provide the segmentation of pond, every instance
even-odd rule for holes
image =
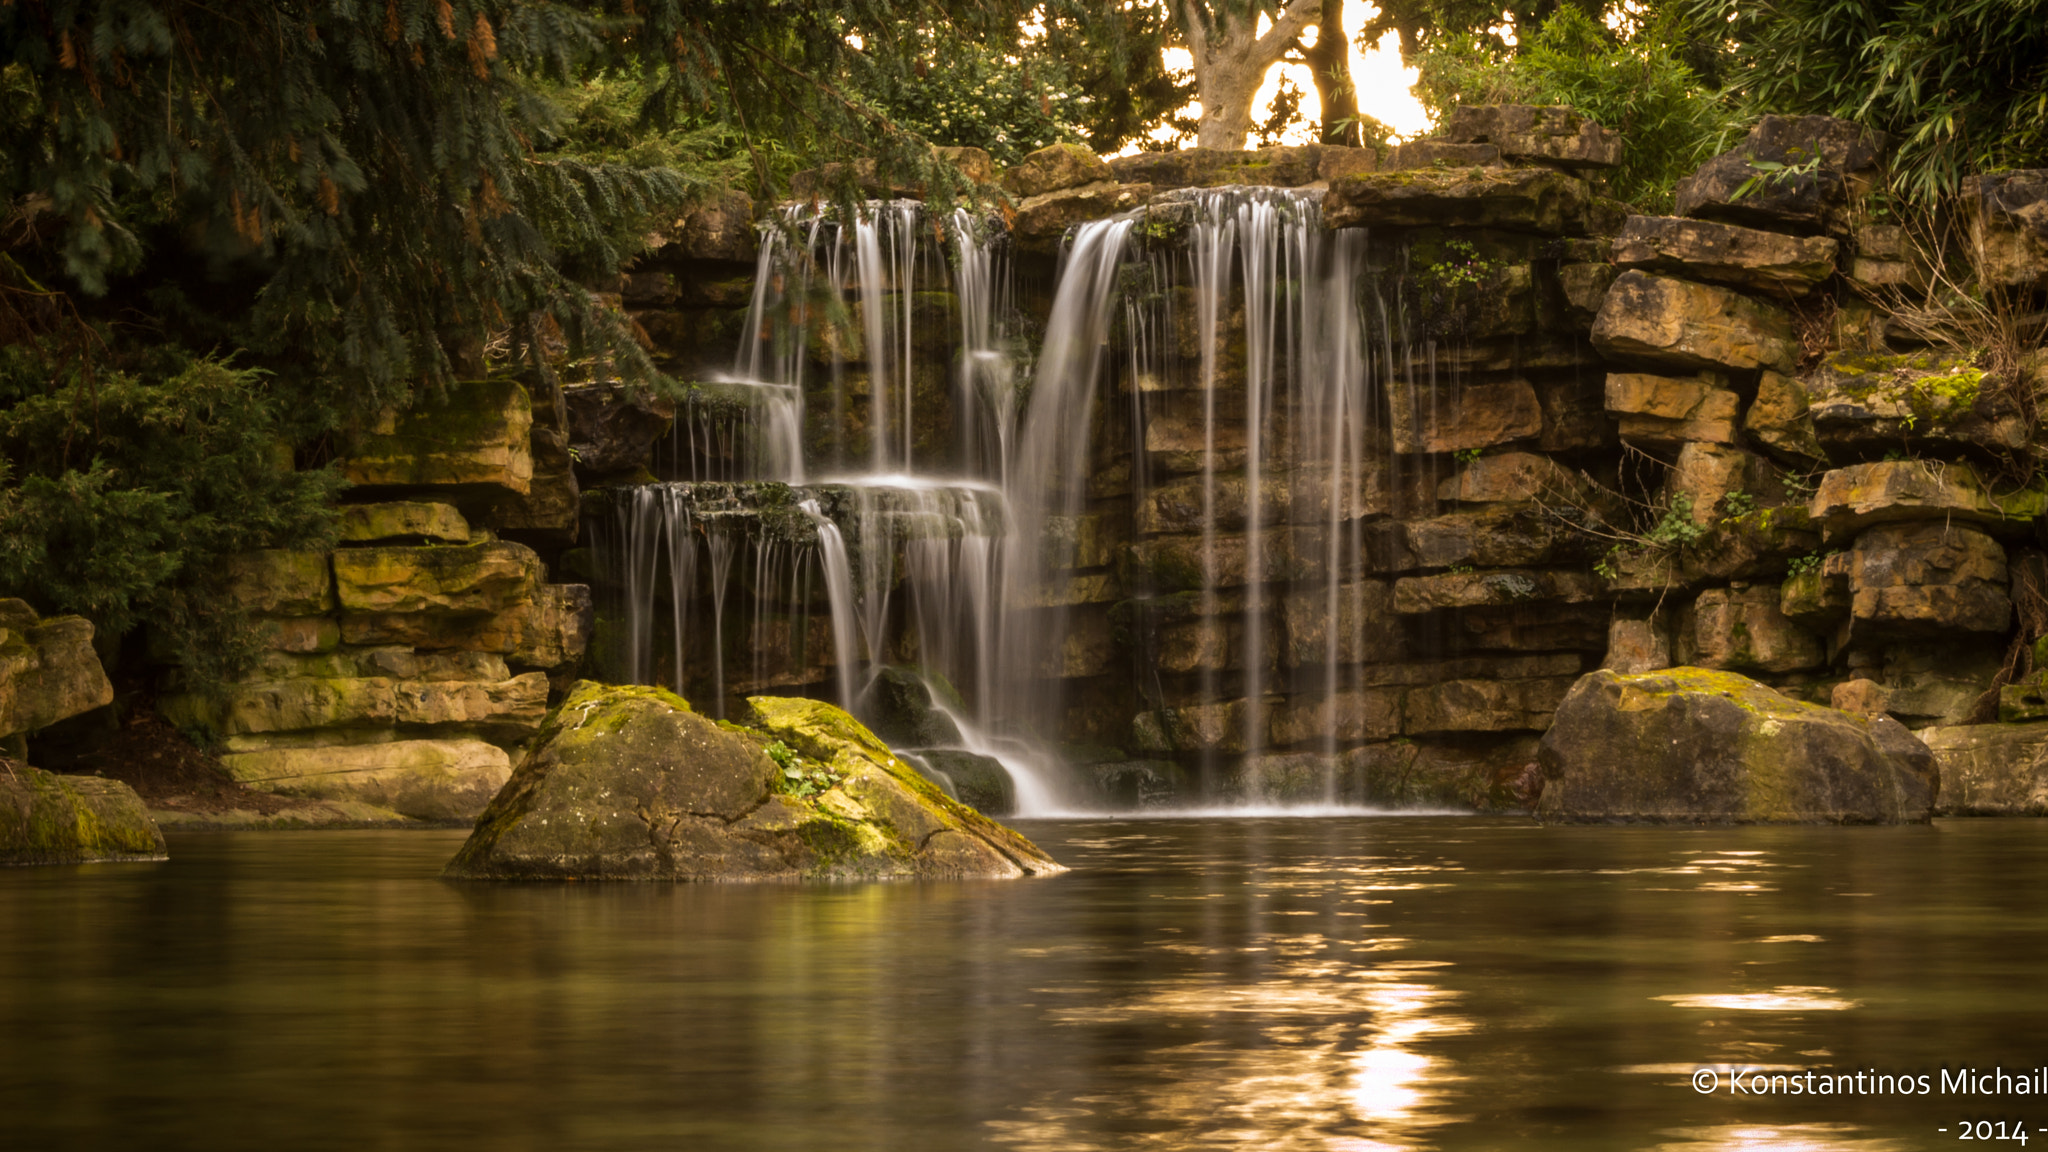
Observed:
[[[2039,879],[2048,875],[2048,822],[1982,820],[1899,828],[1546,828],[1513,819],[1358,817],[1032,821],[1019,825],[1074,871],[1044,881],[810,886],[455,885],[436,878],[462,832],[174,834],[166,864],[0,870],[0,1124],[11,1147],[197,1149],[1318,1149],[1912,1149],[1950,1146],[1973,1120],[2048,1139],[2040,1068],[2048,1062],[2048,926]]]

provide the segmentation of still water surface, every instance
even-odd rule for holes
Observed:
[[[2031,1139],[2048,1139],[2047,1097],[1926,1096],[1729,1097],[1730,1068],[1903,1072],[2048,1065],[2048,821],[1957,821],[1900,829],[1548,829],[1504,819],[1357,818],[1069,821],[1021,825],[1074,872],[1035,882],[727,887],[453,885],[436,879],[460,832],[174,835],[167,865],[0,870],[0,1145],[19,1148],[936,1150],[1261,1149],[1908,1149],[1956,1147],[1963,1119],[2023,1121]],[[1691,1086],[1699,1067],[1721,1073],[1712,1095]]]

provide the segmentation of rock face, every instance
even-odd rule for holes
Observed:
[[[1681,275],[1775,295],[1804,296],[1835,272],[1837,241],[1823,237],[1800,238],[1726,224],[1675,217],[1631,216],[1613,244],[1613,262],[1621,267]]]
[[[455,495],[484,498],[527,493],[533,473],[530,433],[532,425],[531,401],[522,385],[510,380],[487,380],[450,384],[440,404],[427,400],[403,412],[385,411],[357,441],[341,465],[342,475],[355,484],[372,490],[430,485]]]
[[[1930,461],[1875,461],[1831,470],[1823,476],[1810,502],[1809,517],[1831,537],[1850,534],[1874,525],[1912,520],[1938,520],[2004,530],[2022,529],[2043,512],[2044,494],[2035,488],[1997,496],[1988,491],[1970,467]]]
[[[1075,144],[1055,144],[1030,154],[1003,174],[1004,188],[1019,198],[1029,198],[1047,193],[1117,178],[1106,163],[1085,147]]]
[[[1631,675],[1601,670],[1582,677],[1563,702],[1538,751],[1545,782],[1538,810],[1544,820],[1562,822],[1731,823],[1913,823],[1930,819],[1939,785],[1933,756],[1925,745],[1889,718],[1872,720],[1793,700],[1740,675],[1691,667]]]
[[[1740,400],[1718,375],[1678,378],[1639,373],[1613,373],[1605,379],[1606,410],[1619,416],[1619,433],[1625,442],[1660,448],[1675,448],[1686,442],[1735,444]]]
[[[167,856],[164,838],[139,797],[127,784],[92,776],[61,776],[9,761],[0,761],[0,864],[26,865],[165,860]]]
[[[1998,453],[2018,450],[2028,441],[2031,425],[2011,401],[1984,395],[1984,375],[1968,355],[1919,352],[1904,354],[1840,351],[1828,356],[1805,382],[1818,441],[1831,455],[1856,457],[1922,446],[1943,450],[1968,446]]]
[[[1988,285],[2020,289],[2048,287],[2048,170],[2036,169],[1966,177],[1961,190],[1971,244],[1979,276]]]
[[[1846,229],[1845,206],[1852,184],[1861,181],[1876,167],[1886,145],[1883,136],[1848,121],[1822,116],[1764,116],[1740,146],[1712,160],[1675,186],[1678,215],[1798,233],[1842,232]],[[1753,167],[1752,160],[1779,165],[1777,171]]]
[[[2048,724],[2000,724],[1927,728],[1917,733],[1932,752],[1940,769],[1941,785],[1937,814],[1959,816],[2048,816]]]
[[[1055,251],[1067,229],[1076,224],[1099,219],[1144,205],[1153,190],[1149,185],[1120,184],[1104,181],[1071,188],[1060,189],[1027,198],[1020,203],[1010,223],[1010,233],[1014,243],[1029,252],[1049,253]]]
[[[583,684],[553,713],[534,748],[486,811],[446,872],[456,879],[756,880],[808,878],[1012,878],[1064,870],[1019,835],[952,801],[844,712],[818,701],[754,698],[757,728],[724,727],[695,714],[682,699],[659,689]]]
[[[223,755],[222,764],[234,780],[257,790],[306,799],[351,801],[416,821],[442,824],[467,822],[483,809],[512,775],[507,753],[489,743],[473,740],[406,740],[369,744],[277,749]]]
[[[112,688],[92,646],[93,626],[81,617],[67,616],[39,619],[29,604],[17,599],[0,600],[0,737],[37,730],[66,718],[112,702]]]
[[[1454,225],[1556,235],[1583,233],[1590,195],[1582,179],[1545,168],[1508,169],[1482,168],[1378,173],[1344,177],[1333,182],[1322,206],[1327,227]]]
[[[1592,333],[1592,344],[1607,356],[1666,364],[1685,370],[1720,369],[1747,371],[1767,367],[1789,372],[1798,357],[1788,314],[1727,289],[1629,270],[1618,277],[1606,295]]]
[[[1437,134],[1439,139],[1452,144],[1491,144],[1509,159],[1551,164],[1571,168],[1608,168],[1621,164],[1624,140],[1618,135],[1567,106],[1495,105],[1453,107]]]
[[[676,417],[675,401],[646,392],[635,391],[615,382],[563,387],[563,398],[568,417],[568,440],[580,468],[596,475],[639,467],[646,461],[654,441],[668,434]]]

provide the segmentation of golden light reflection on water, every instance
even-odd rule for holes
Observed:
[[[1861,1135],[1862,1130],[1852,1125],[1817,1123],[1774,1126],[1764,1125],[1726,1125],[1703,1128],[1675,1130],[1664,1134],[1678,1139],[1653,1145],[1647,1152],[1742,1152],[1765,1149],[1775,1152],[1896,1152],[1908,1146],[1894,1139]]]
[[[1769,1012],[1841,1011],[1859,1007],[1860,1001],[1841,998],[1833,988],[1814,986],[1781,986],[1769,992],[1734,994],[1679,994],[1652,997],[1685,1008]]]

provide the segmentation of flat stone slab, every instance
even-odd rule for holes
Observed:
[[[1462,226],[1555,235],[1582,235],[1591,196],[1583,179],[1547,168],[1468,168],[1375,173],[1349,176],[1333,181],[1323,203],[1323,218],[1326,228],[1370,226]]]
[[[1613,243],[1612,261],[1622,267],[1675,274],[1775,295],[1805,296],[1834,273],[1839,244],[1828,237],[1796,237],[1734,225],[1676,217],[1631,216]]]
[[[1799,348],[1788,313],[1729,289],[1630,270],[1619,276],[1606,294],[1591,334],[1592,345],[1608,357],[1668,365],[1686,370],[1721,369],[1748,371],[1767,367],[1790,372],[1798,357]]]

